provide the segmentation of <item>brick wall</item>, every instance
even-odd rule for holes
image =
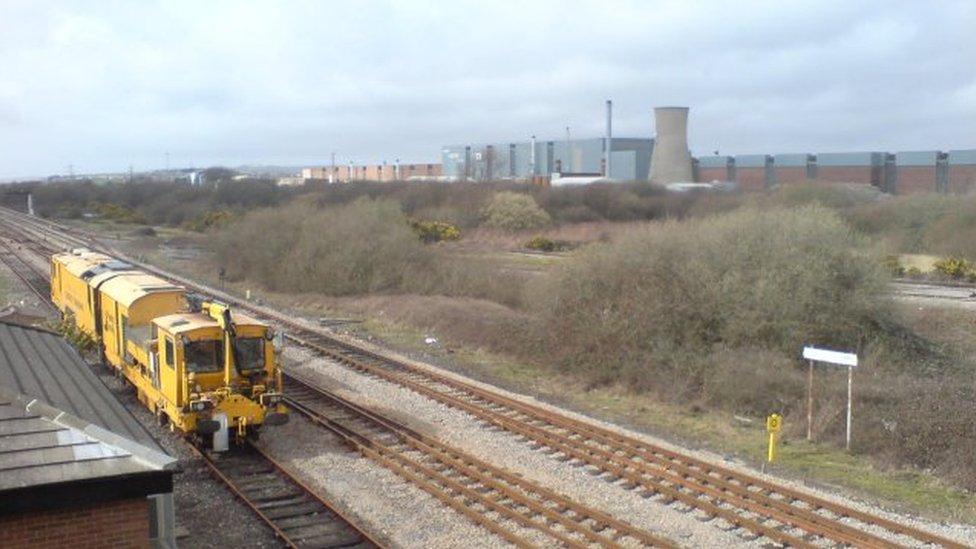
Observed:
[[[698,172],[698,182],[703,182],[708,183],[716,180],[719,181],[726,181],[728,178],[727,169],[724,167],[719,168],[709,167],[699,167]]]
[[[146,498],[136,498],[83,507],[41,512],[32,512],[0,517],[0,547],[7,549],[36,549],[70,547],[77,549],[109,547],[149,548],[149,529],[148,502]]]
[[[960,194],[970,192],[976,188],[976,165],[955,165],[949,167],[949,192]]]
[[[869,166],[824,166],[818,166],[817,179],[826,182],[857,183],[862,183],[868,185],[872,184],[872,168]]]
[[[897,171],[896,194],[901,195],[924,193],[933,193],[937,191],[936,182],[936,168],[933,166],[899,166]]]
[[[799,183],[803,182],[807,180],[806,167],[775,167],[776,182],[780,184]]]
[[[740,188],[744,190],[761,190],[765,188],[765,169],[762,167],[741,167],[736,169],[736,180]]]

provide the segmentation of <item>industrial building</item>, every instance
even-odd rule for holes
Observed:
[[[661,185],[722,182],[747,191],[764,189],[780,184],[808,181],[847,183],[870,185],[891,194],[936,193],[961,193],[976,189],[976,149],[941,151],[855,151],[845,152],[720,155],[693,157],[687,143],[689,109],[685,107],[659,107],[655,109],[655,138],[611,138],[609,101],[607,107],[607,130],[604,137],[584,139],[444,146],[441,152],[444,174],[448,180],[482,181],[499,180],[543,180],[557,185],[561,181],[593,181],[606,177],[606,144],[611,143],[609,179],[616,181],[650,181]],[[589,174],[596,178],[560,178],[556,174]]]
[[[147,431],[96,376],[82,358],[61,336],[43,329],[0,321],[0,547],[175,547],[172,481],[178,461],[167,455]]]
[[[901,195],[921,193],[966,193],[976,188],[976,149],[941,151],[901,151],[894,153],[875,151],[779,154],[751,154],[731,156],[707,156],[694,159],[693,168],[696,182],[735,182],[742,190],[761,190],[775,185],[809,181],[853,183],[873,186],[887,193]]]
[[[555,173],[592,174],[602,175],[604,171],[604,158],[607,138],[587,138],[566,140],[533,140],[521,142],[444,146],[441,152],[444,175],[452,180],[486,181],[491,180],[528,180],[541,176],[548,177]],[[611,178],[617,180],[627,180],[646,179],[649,170],[654,143],[654,139],[615,137],[611,140]]]
[[[306,168],[302,169],[302,179],[326,181],[332,183],[345,183],[355,181],[375,181],[380,182],[422,180],[438,180],[442,174],[441,165],[432,163],[424,164],[409,164],[396,162],[392,164],[368,164],[357,165],[353,164]]]

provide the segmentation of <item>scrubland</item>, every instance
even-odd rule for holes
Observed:
[[[231,281],[246,281],[276,293],[325,296],[336,309],[407,324],[436,334],[451,345],[483,350],[592,391],[614,390],[650,396],[658,402],[757,419],[774,412],[786,415],[790,437],[800,438],[803,428],[806,366],[797,358],[804,343],[851,350],[863,357],[857,375],[854,452],[880,467],[930,471],[959,486],[976,489],[975,321],[965,313],[915,309],[893,301],[887,290],[893,254],[926,254],[976,261],[976,196],[891,197],[863,187],[810,183],[784,186],[766,193],[669,194],[642,183],[547,189],[509,184],[355,184],[272,192],[260,199],[217,200],[214,188],[185,205],[187,211],[228,213],[204,228],[201,240],[212,249],[214,266],[224,267]],[[826,371],[817,377],[817,439],[830,446],[843,446],[845,387],[839,373]],[[417,235],[416,220],[448,222],[460,231],[460,239],[435,242]],[[103,190],[99,204],[117,204],[154,221],[163,208],[150,197],[124,204]],[[529,253],[525,243],[538,237],[558,244],[556,253]]]

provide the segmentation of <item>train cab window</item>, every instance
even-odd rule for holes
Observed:
[[[174,345],[172,339],[166,336],[165,341],[165,355],[164,359],[167,366],[173,368],[175,363],[174,356]]]
[[[258,337],[253,337],[249,338],[238,338],[235,343],[237,354],[236,358],[239,362],[239,366],[241,370],[259,370],[264,368],[264,347],[265,342],[264,338]]]
[[[222,341],[216,340],[202,340],[189,342],[184,345],[184,361],[188,372],[207,373],[220,372],[223,368],[223,348]]]

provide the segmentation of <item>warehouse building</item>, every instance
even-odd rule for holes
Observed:
[[[976,189],[976,150],[933,151],[902,151],[894,153],[872,151],[784,154],[769,155],[759,154],[702,157],[695,160],[695,179],[699,182],[730,181],[745,190],[760,190],[774,185],[813,181],[870,185],[888,193],[901,195],[921,193],[965,193]]]
[[[586,174],[602,175],[604,171],[606,138],[590,138],[565,140],[536,140],[521,142],[444,146],[441,152],[444,177],[457,181],[530,180],[537,177],[548,177],[555,173]],[[614,137],[611,141],[611,179],[622,181],[647,180],[654,143],[654,139]]]
[[[371,181],[382,182],[428,180],[438,180],[442,174],[441,165],[433,163],[421,164],[410,164],[397,162],[392,164],[354,164],[306,168],[302,170],[302,180],[311,180],[326,181],[332,183],[344,183],[358,181]]]
[[[79,355],[62,337],[46,330],[0,321],[0,547],[175,547],[172,478],[177,465],[99,379]]]

